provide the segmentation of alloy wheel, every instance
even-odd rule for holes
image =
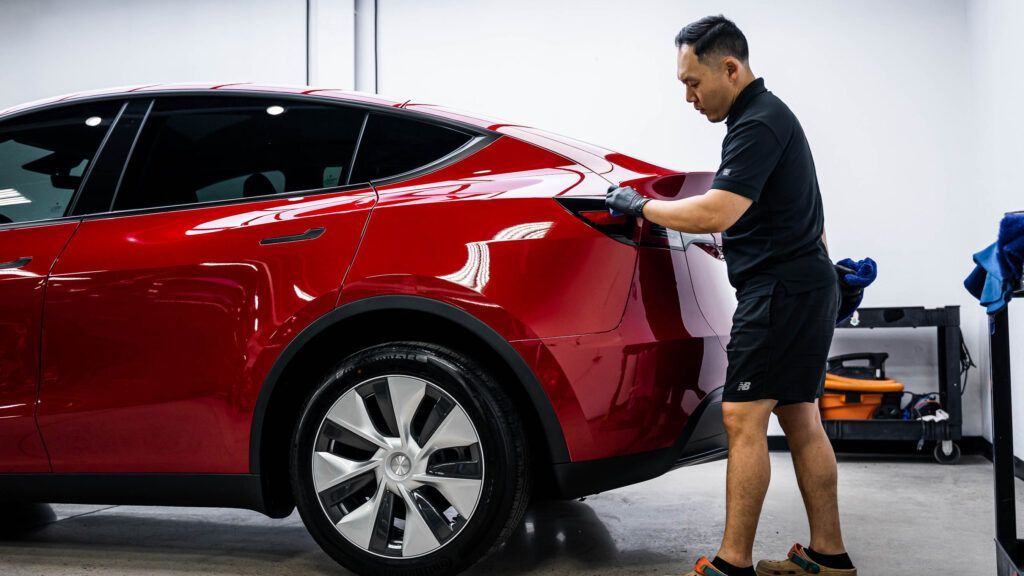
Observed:
[[[371,378],[348,390],[330,407],[319,426],[311,458],[313,484],[324,513],[344,538],[367,552],[386,557],[409,558],[432,553],[451,541],[469,521],[479,502],[483,487],[484,469],[479,433],[463,408],[449,393],[425,379],[404,375],[390,375]]]

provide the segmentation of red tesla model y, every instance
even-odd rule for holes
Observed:
[[[733,300],[717,236],[680,234],[638,219],[611,216],[603,204],[608,183],[630,182],[652,196],[672,199],[703,193],[712,175],[675,172],[572,139],[428,105],[344,92],[245,85],[144,87],[74,95],[0,111],[0,500],[11,502],[74,502],[239,507],[282,518],[296,509],[325,552],[360,574],[449,574],[465,568],[505,541],[532,497],[574,498],[645,480],[679,466],[723,457],[720,401]]]

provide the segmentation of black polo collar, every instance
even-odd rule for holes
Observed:
[[[746,109],[754,98],[758,95],[768,91],[765,87],[763,78],[757,78],[745,87],[737,97],[730,110],[725,123],[729,125],[739,117]]]

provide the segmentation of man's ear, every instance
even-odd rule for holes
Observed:
[[[738,81],[741,63],[735,58],[730,56],[725,58],[723,63],[726,69],[727,76],[732,83]]]

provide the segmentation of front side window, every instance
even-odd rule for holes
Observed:
[[[281,193],[323,189],[345,185],[352,156],[366,112],[351,108],[268,98],[198,97],[159,99],[145,122],[115,200],[115,211],[259,197]]]
[[[108,101],[67,106],[28,114],[0,122],[0,224],[42,220],[62,217],[79,187],[105,136],[122,106],[122,102]]]
[[[420,168],[444,157],[466,144],[471,139],[470,135],[453,129],[424,122],[383,114],[370,114],[353,170],[352,182],[362,182],[387,178]]]

